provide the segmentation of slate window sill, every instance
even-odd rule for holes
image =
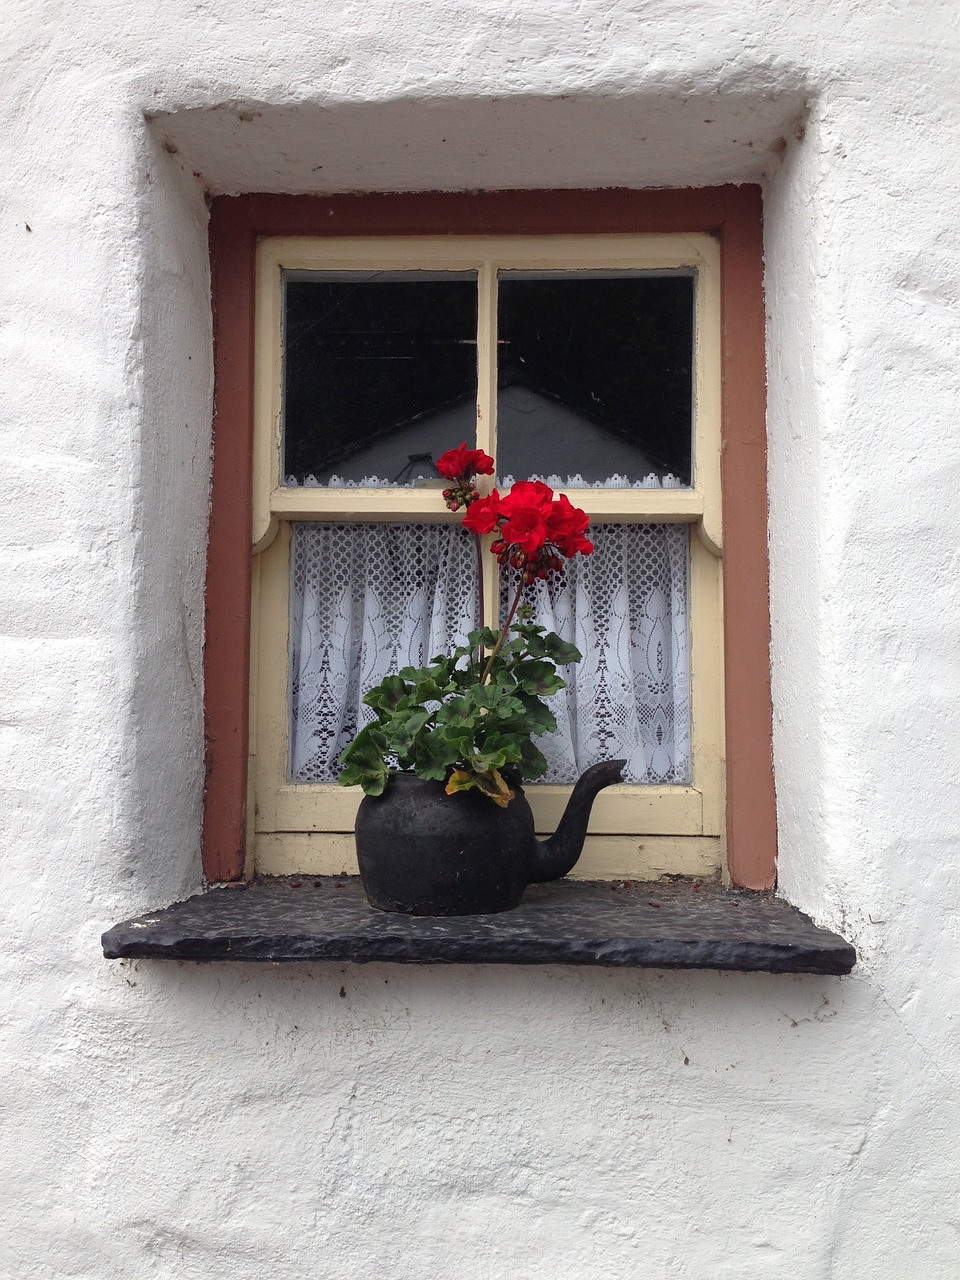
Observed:
[[[685,881],[627,882],[562,881],[529,887],[518,909],[494,915],[419,919],[370,909],[357,877],[283,877],[244,886],[214,888],[170,907],[113,926],[102,938],[106,958],[161,958],[200,961],[466,963],[587,965],[614,967],[695,968],[790,973],[847,974],[856,962],[855,948],[837,934],[814,926],[807,916],[774,896]]]

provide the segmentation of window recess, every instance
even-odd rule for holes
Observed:
[[[443,507],[433,460],[463,439],[497,458],[497,484],[538,476],[588,512],[598,550],[568,572],[561,588],[532,593],[537,618],[575,642],[584,654],[554,706],[561,730],[540,742],[552,765],[545,783],[527,786],[540,832],[553,830],[575,777],[596,758],[628,757],[628,781],[599,797],[578,874],[591,878],[640,877],[670,872],[707,876],[723,865],[722,668],[720,657],[719,250],[713,237],[664,235],[395,239],[263,239],[257,253],[251,774],[255,799],[248,830],[248,866],[263,874],[337,874],[354,869],[352,829],[360,793],[336,786],[337,758],[366,712],[359,699],[384,674],[447,648],[475,623],[473,541]],[[496,622],[503,587],[488,555],[479,607],[487,624]]]
[[[761,192],[743,185],[685,190],[530,191],[318,197],[262,195],[219,197],[212,202],[210,237],[214,308],[216,387],[204,674],[207,775],[203,835],[205,876],[231,885],[107,931],[105,955],[206,959],[613,964],[846,973],[855,961],[853,949],[768,893],[775,880],[776,831],[770,729]],[[677,849],[714,841],[685,834],[691,794],[705,816],[710,806],[702,761],[712,753],[724,764],[715,796],[726,808],[726,889],[699,881],[594,885],[580,881],[530,887],[521,907],[480,926],[464,917],[464,926],[371,913],[362,906],[356,881],[295,876],[234,891],[257,851],[265,868],[297,864],[301,849],[334,866],[341,835],[344,869],[352,863],[351,798],[342,788],[298,811],[297,788],[288,784],[288,620],[292,522],[445,523],[429,490],[408,484],[399,506],[386,489],[285,486],[280,463],[280,270],[426,270],[422,247],[439,244],[440,269],[478,273],[478,351],[484,338],[482,267],[504,248],[521,243],[535,251],[500,265],[516,272],[594,268],[696,270],[693,472],[687,487],[620,494],[601,488],[572,495],[599,523],[684,526],[690,538],[690,596],[707,602],[708,627],[698,627],[699,605],[691,603],[692,788],[635,787],[612,795],[589,854],[595,876],[624,865],[622,833],[640,816],[627,845],[653,872],[682,869]],[[720,447],[716,432],[718,384],[723,436],[723,643],[709,636],[709,613],[719,613]],[[548,262],[550,247],[614,244],[628,245],[623,255],[597,263],[575,253]],[[710,724],[697,699],[722,683],[724,714]],[[549,786],[537,798],[545,830],[552,827]],[[490,360],[477,401],[492,404]],[[280,638],[273,651],[260,645],[261,634]],[[258,776],[271,752],[278,771]],[[677,253],[651,261],[671,241]],[[518,226],[541,234],[516,240]],[[497,607],[492,583],[486,607]],[[251,526],[258,552],[250,556]]]

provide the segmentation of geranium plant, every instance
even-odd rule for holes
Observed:
[[[512,785],[542,777],[548,765],[532,738],[556,729],[556,719],[543,699],[566,686],[556,668],[581,660],[576,647],[528,620],[533,611],[521,602],[525,588],[562,571],[564,560],[594,551],[586,535],[588,516],[540,481],[519,481],[502,497],[496,489],[482,497],[476,477],[494,474],[494,460],[480,449],[467,449],[465,444],[442,455],[435,466],[450,483],[442,495],[450,511],[464,510],[463,527],[476,537],[479,565],[483,535],[494,535],[489,548],[503,570],[516,575],[515,590],[502,629],[480,628],[469,633],[467,643],[419,668],[405,667],[365,693],[363,701],[374,710],[377,719],[361,729],[342,757],[341,785],[360,785],[367,795],[382,795],[392,769],[413,773],[423,779],[445,782],[448,795],[475,787],[504,808],[514,796]]]

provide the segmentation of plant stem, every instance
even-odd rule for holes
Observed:
[[[491,673],[497,657],[504,643],[522,596],[524,583],[522,575],[521,580],[507,617],[496,643],[487,662],[480,680],[481,685],[486,683]]]
[[[477,575],[476,585],[477,597],[477,622],[480,629],[485,625],[484,610],[483,550],[480,537],[474,536],[476,553]],[[484,663],[484,649],[482,644],[478,647],[477,670],[482,670]]]

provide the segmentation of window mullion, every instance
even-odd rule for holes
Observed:
[[[478,278],[478,320],[477,343],[478,376],[477,397],[477,447],[496,457],[497,349],[496,325],[497,321],[497,280],[495,264],[487,259],[481,265]]]
[[[493,629],[499,629],[499,566],[494,556],[488,553],[494,538],[493,534],[484,536],[481,540],[483,588],[482,601],[483,624]]]
[[[496,458],[497,360],[497,275],[495,263],[488,259],[482,262],[478,276],[478,326],[477,345],[478,375],[476,445]],[[482,612],[483,624],[494,629],[498,627],[499,607],[499,579],[497,562],[488,552],[494,536],[489,534],[481,539],[482,553]],[[481,489],[486,492],[492,484],[492,479],[480,477]]]

